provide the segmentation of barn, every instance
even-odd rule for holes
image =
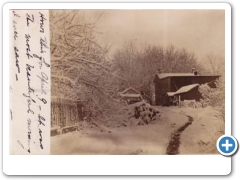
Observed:
[[[214,82],[221,76],[215,75],[216,76],[206,75],[200,75],[195,72],[193,73],[159,73],[155,75],[154,82],[154,90],[155,98],[154,100],[156,105],[169,105],[169,95],[173,95],[174,93],[179,92],[183,95],[182,97],[186,99],[193,99],[197,100],[200,98],[197,86],[196,84],[200,85],[208,83],[213,89],[215,86]],[[189,86],[189,85],[193,85],[194,86]]]

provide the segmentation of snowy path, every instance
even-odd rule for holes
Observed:
[[[181,133],[190,125],[191,125],[194,119],[190,116],[188,116],[188,120],[189,119],[187,123],[186,123],[178,129],[173,133],[172,134],[169,144],[166,151],[166,154],[170,155],[174,155],[179,154],[179,149],[181,141]]]

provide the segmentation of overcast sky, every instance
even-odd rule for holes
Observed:
[[[102,14],[97,23],[97,30],[103,33],[102,38],[104,40],[110,40],[113,46],[113,51],[114,51],[122,46],[125,41],[134,40],[139,44],[155,44],[165,46],[172,44],[180,48],[185,48],[189,51],[194,52],[198,58],[200,60],[208,54],[212,54],[224,56],[225,44],[225,19],[224,10],[103,10],[90,10],[85,17],[87,17],[89,21],[96,21],[97,17],[102,13]]]

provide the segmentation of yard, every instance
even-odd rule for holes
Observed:
[[[184,107],[155,107],[161,114],[160,118],[147,124],[141,124],[126,122],[126,117],[123,113],[117,114],[118,118],[123,122],[116,126],[112,125],[107,126],[100,123],[96,124],[83,121],[78,131],[71,132],[64,134],[51,137],[51,154],[79,154],[118,155],[125,154],[123,155],[149,154],[162,155],[167,154],[167,149],[172,148],[178,149],[176,154],[214,154],[218,153],[215,145],[217,140],[224,132],[224,123],[217,111],[210,107],[197,109]],[[176,134],[179,138],[178,143],[170,143]],[[189,116],[194,120],[189,124]],[[184,129],[182,132],[178,131],[180,129]],[[183,128],[187,123],[187,127]],[[132,119],[128,121],[133,121]]]

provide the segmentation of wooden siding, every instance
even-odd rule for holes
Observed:
[[[154,80],[155,86],[155,101],[156,105],[163,105],[167,103],[168,101],[166,95],[167,92],[175,92],[182,87],[185,86],[193,84],[203,84],[211,82],[211,87],[214,87],[214,83],[213,82],[217,80],[219,76],[187,76],[181,77],[183,76],[177,76],[171,77],[171,76],[161,79],[156,75]],[[193,94],[188,95],[193,99],[195,99]],[[199,94],[195,94],[197,100],[199,98]]]
[[[155,96],[156,100],[155,101],[156,105],[163,105],[164,97],[167,92],[169,92],[170,87],[171,83],[170,85],[170,79],[168,78],[160,79],[157,77],[156,76],[154,83],[155,81]]]
[[[198,89],[198,87],[197,87],[193,89],[188,92],[180,94],[179,93],[181,100],[181,101],[186,100],[194,100],[198,101],[202,98],[201,94]]]
[[[184,86],[192,84],[201,84],[199,85],[207,83],[214,81],[219,77],[217,76],[191,76],[189,77],[169,77],[171,80],[171,89],[169,89],[169,92],[173,92],[177,90]],[[177,89],[176,88],[177,86]]]
[[[51,104],[51,126],[59,126],[63,127],[67,126],[76,125],[83,119],[85,115],[84,106],[78,101],[73,101],[57,98],[59,99],[52,99]]]

